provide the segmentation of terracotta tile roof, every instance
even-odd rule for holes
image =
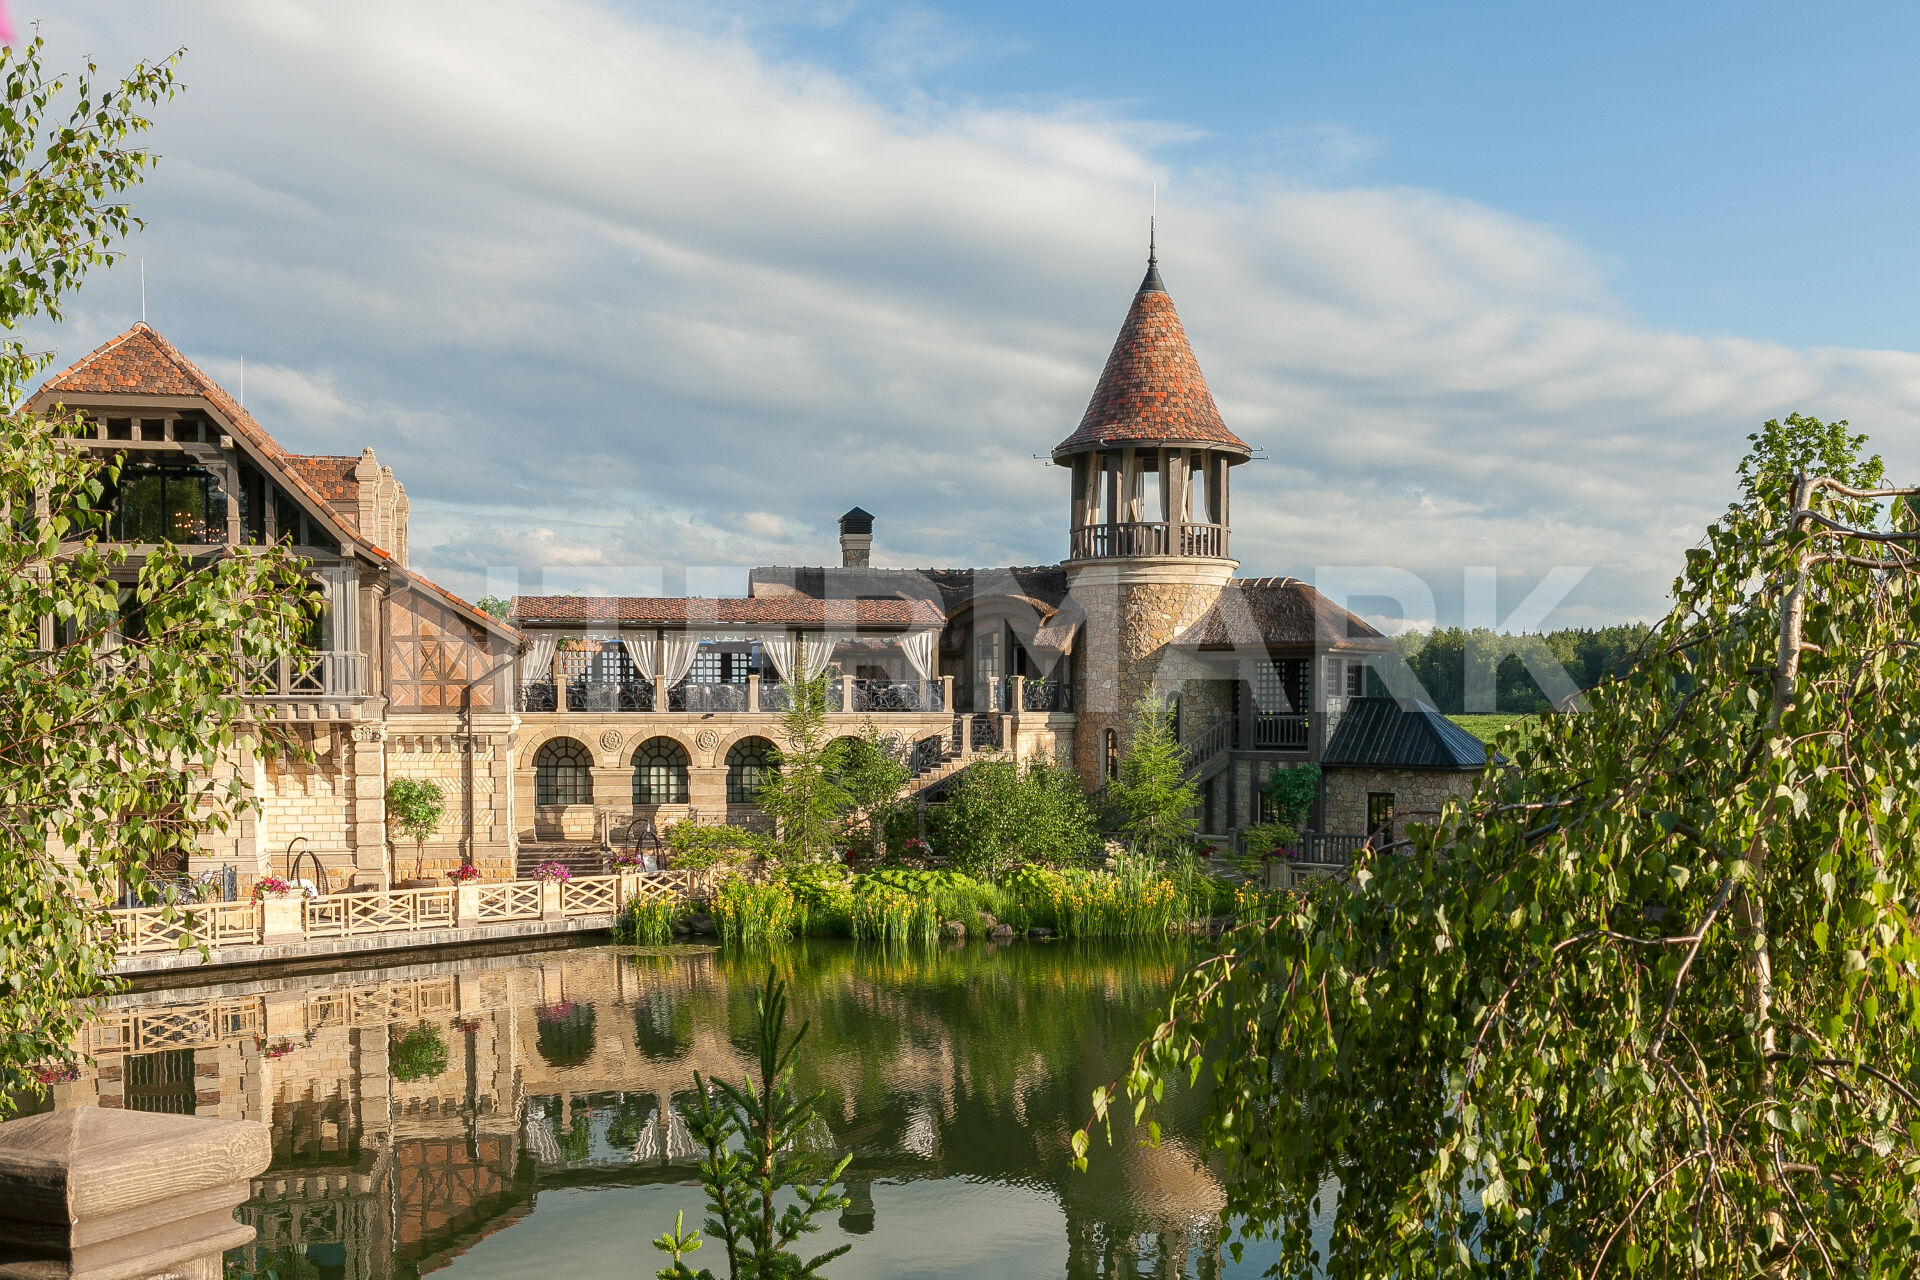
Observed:
[[[1389,651],[1394,643],[1376,628],[1332,602],[1308,584],[1292,578],[1267,578],[1231,580],[1211,608],[1175,639],[1175,645],[1191,648],[1227,648],[1271,646],[1359,651]]]
[[[1058,566],[906,569],[832,566],[818,567],[775,566],[755,568],[749,573],[749,590],[756,598],[772,598],[787,593],[818,599],[845,600],[880,596],[925,600],[938,605],[945,616],[952,618],[981,599],[1013,599],[1027,602],[1044,618],[1056,611],[1067,596],[1066,571]]]
[[[404,574],[407,585],[423,588],[443,601],[510,640],[517,643],[523,638],[521,632],[509,622],[494,617],[415,571],[410,570],[397,570],[396,575]]]
[[[1053,449],[1054,458],[1103,447],[1133,443],[1207,445],[1250,455],[1251,449],[1228,429],[1221,418],[1169,295],[1160,284],[1157,268],[1151,268],[1131,306],[1077,431]]]
[[[319,484],[336,464],[350,468],[359,459],[314,455],[290,455],[237,401],[155,330],[142,321],[49,378],[30,398],[41,403],[88,395],[143,395],[202,398],[210,404],[336,527],[341,540],[372,553],[379,560],[391,563],[391,555],[368,540],[330,504],[334,495]],[[498,633],[517,641],[518,631],[417,574],[407,574],[411,580]]]
[[[351,456],[313,455],[290,455],[284,455],[283,462],[290,471],[297,473],[308,486],[330,502],[354,502],[358,495],[358,483],[355,471],[361,459]]]
[[[591,623],[665,626],[669,627],[742,624],[880,628],[937,627],[944,624],[945,616],[938,606],[927,600],[820,600],[798,594],[755,598],[610,597],[552,596],[514,597],[508,615],[518,626]]]

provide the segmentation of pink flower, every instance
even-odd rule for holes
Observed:
[[[478,868],[470,864],[463,864],[449,873],[450,879],[457,883],[465,883],[479,879],[481,874]]]

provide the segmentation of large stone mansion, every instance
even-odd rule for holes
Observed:
[[[139,323],[47,381],[28,407],[67,406],[92,424],[91,448],[126,454],[111,535],[135,546],[166,541],[201,552],[284,539],[309,559],[328,600],[323,638],[305,657],[253,676],[258,712],[309,748],[305,762],[241,761],[261,805],[185,871],[233,864],[242,878],[285,871],[296,852],[315,853],[335,884],[386,881],[385,786],[399,776],[439,780],[451,803],[427,861],[439,872],[468,860],[496,879],[552,849],[599,839],[613,822],[756,821],[755,791],[776,760],[780,718],[794,677],[828,672],[831,721],[850,736],[873,724],[913,765],[912,795],[927,801],[981,757],[1058,760],[1096,788],[1118,767],[1135,701],[1152,691],[1171,698],[1202,796],[1201,830],[1225,843],[1258,818],[1269,772],[1314,761],[1327,771],[1315,824],[1325,833],[1355,837],[1455,794],[1486,761],[1477,742],[1425,710],[1366,698],[1368,664],[1392,647],[1382,633],[1291,577],[1236,577],[1229,499],[1234,471],[1253,454],[1222,420],[1152,257],[1080,424],[1051,451],[1067,479],[1065,559],[1047,566],[913,570],[872,567],[876,518],[857,507],[841,519],[839,566],[755,568],[745,598],[520,596],[501,621],[409,569],[406,490],[373,455],[290,455],[248,412],[157,332]]]

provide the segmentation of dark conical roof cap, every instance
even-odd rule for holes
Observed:
[[[839,526],[841,533],[862,534],[871,533],[875,516],[857,506],[840,516]]]
[[[1148,267],[1077,430],[1052,450],[1056,461],[1067,455],[1126,444],[1191,445],[1251,456],[1252,450],[1224,424],[1160,274],[1151,242]]]

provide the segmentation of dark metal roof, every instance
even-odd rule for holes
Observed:
[[[840,532],[848,534],[871,534],[875,517],[864,509],[856,506],[840,517],[839,524]]]
[[[1393,698],[1362,698],[1350,700],[1320,763],[1327,767],[1392,768],[1444,770],[1480,770],[1488,761],[1486,745],[1422,701],[1405,707]]]

